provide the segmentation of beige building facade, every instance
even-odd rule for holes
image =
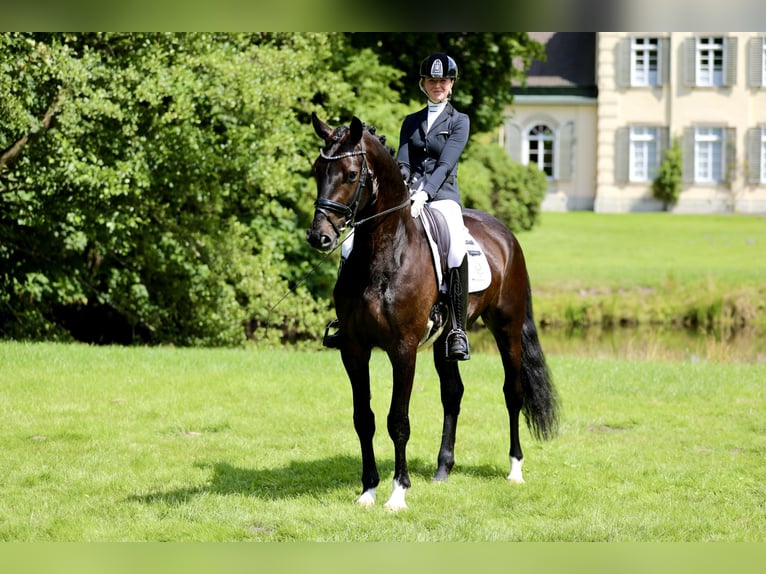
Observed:
[[[652,195],[651,184],[667,149],[675,139],[681,148],[683,160],[682,190],[678,203],[670,209],[678,213],[766,213],[766,33],[634,33],[603,32],[597,33],[534,33],[530,35],[546,45],[547,61],[533,64],[525,87],[514,87],[514,100],[500,134],[500,141],[514,160],[537,164],[548,174],[549,188],[542,206],[544,210],[594,210],[600,212],[656,211],[664,208]]]

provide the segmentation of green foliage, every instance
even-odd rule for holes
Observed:
[[[681,193],[683,173],[682,158],[682,149],[679,139],[675,137],[671,146],[667,149],[659,166],[657,175],[652,183],[652,187],[653,197],[662,202],[664,210],[668,210],[672,206],[676,204]]]
[[[3,37],[0,94],[0,146],[4,148],[0,178],[2,201],[0,332],[7,336],[80,338],[85,340],[218,345],[241,344],[247,334],[254,340],[305,339],[319,331],[321,300],[304,287],[286,295],[281,312],[269,313],[270,308],[301,279],[313,256],[303,240],[312,198],[307,175],[315,137],[305,122],[317,99],[331,110],[350,109],[357,95],[344,79],[343,38],[325,34],[220,35],[208,34],[15,34]],[[318,276],[310,286],[326,285],[331,279]],[[86,316],[96,332],[83,331]],[[321,95],[316,91],[319,77],[324,78]],[[94,325],[109,320],[108,329]]]
[[[514,231],[529,230],[537,223],[540,212],[540,206],[547,189],[547,180],[545,174],[534,165],[526,166],[512,161],[501,147],[495,144],[476,141],[467,148],[459,172],[461,192],[465,207],[486,211],[494,215]]]

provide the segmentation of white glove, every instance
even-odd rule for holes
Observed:
[[[411,197],[412,202],[411,207],[411,214],[413,218],[419,217],[428,198],[428,194],[424,191],[416,191]]]

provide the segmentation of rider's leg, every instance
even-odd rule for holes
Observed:
[[[468,303],[468,268],[467,253],[465,243],[465,229],[460,205],[456,202],[448,200],[430,202],[429,206],[440,211],[445,217],[450,234],[450,248],[447,259],[448,269],[448,290],[452,319],[452,328],[447,337],[447,347],[446,352],[448,360],[470,360],[470,350],[466,330]]]

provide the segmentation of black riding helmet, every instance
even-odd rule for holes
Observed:
[[[447,78],[456,80],[458,75],[458,70],[456,62],[444,52],[437,52],[432,54],[422,61],[420,68],[420,78]]]

